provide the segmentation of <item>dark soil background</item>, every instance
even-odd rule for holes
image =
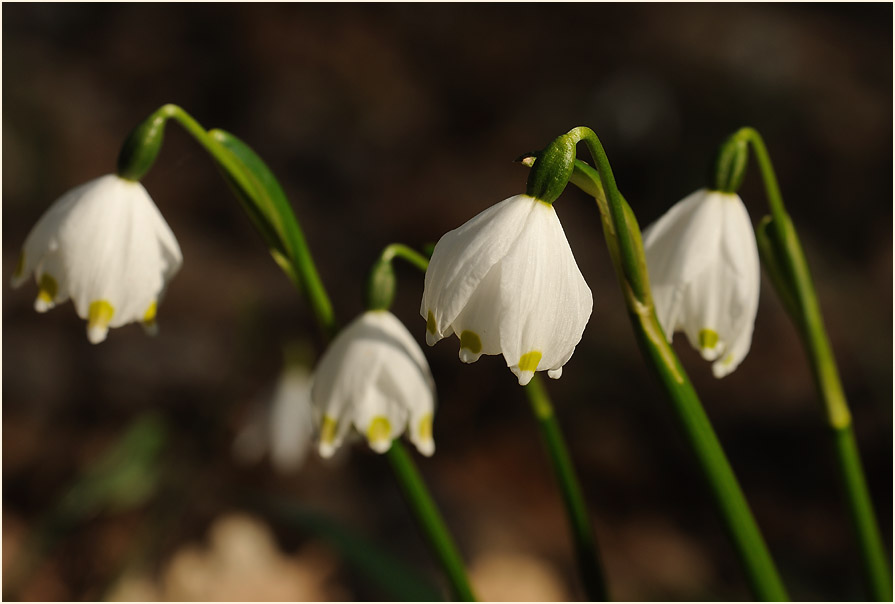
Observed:
[[[526,170],[512,160],[580,124],[600,134],[622,190],[644,226],[705,181],[716,145],[739,126],[752,125],[764,135],[807,254],[850,403],[873,500],[891,552],[892,516],[892,6],[888,4],[513,5],[3,4],[3,280],[8,283],[23,240],[42,212],[67,189],[113,170],[119,146],[132,127],[164,102],[177,102],[207,127],[222,127],[251,144],[277,174],[302,224],[339,317],[346,322],[360,311],[364,276],[379,251],[391,241],[422,247],[492,204],[524,190]],[[32,310],[35,286],[3,290],[3,561],[5,598],[66,600],[110,598],[393,599],[395,594],[363,574],[311,525],[290,522],[266,504],[273,495],[336,520],[439,584],[442,580],[383,459],[355,445],[339,464],[323,464],[315,455],[297,475],[279,475],[266,462],[247,467],[234,461],[230,446],[255,404],[273,388],[287,343],[304,340],[319,354],[323,347],[308,307],[277,268],[205,153],[174,124],[158,161],[144,182],[180,241],[185,261],[159,310],[160,335],[148,339],[136,325],[112,331],[106,343],[92,347],[70,303],[42,316]],[[749,588],[664,397],[638,353],[605,248],[594,203],[572,187],[556,205],[583,274],[594,292],[594,315],[561,380],[549,384],[585,489],[614,599],[751,599]],[[839,490],[817,395],[798,338],[765,278],[751,353],[735,373],[719,382],[681,337],[675,342],[733,465],[793,598],[804,600],[864,599],[858,556]],[[455,339],[426,350],[439,389],[435,457],[417,460],[486,599],[582,599],[562,505],[523,393],[499,357],[462,365]],[[135,503],[57,521],[70,487],[137,419],[156,412],[167,430],[159,483]],[[255,592],[177,591],[176,582],[190,582],[189,564],[220,545],[221,519],[236,517],[272,544]],[[417,315],[423,277],[401,265],[395,311],[423,344],[425,322]],[[767,211],[760,179],[753,166],[741,192],[755,222]]]

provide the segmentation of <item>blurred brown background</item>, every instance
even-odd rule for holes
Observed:
[[[3,4],[3,280],[7,284],[27,232],[48,205],[68,188],[113,170],[119,146],[132,127],[164,102],[179,103],[205,126],[228,129],[253,146],[277,174],[302,223],[339,317],[346,322],[360,311],[363,279],[376,254],[391,241],[421,246],[524,187],[526,171],[511,160],[577,125],[591,126],[603,139],[621,189],[645,226],[681,197],[702,186],[717,143],[741,125],[753,125],[764,135],[810,263],[854,418],[867,476],[884,535],[892,535],[892,5],[412,5],[109,5]],[[297,475],[281,476],[266,463],[243,467],[230,454],[234,437],[277,379],[285,343],[303,339],[322,350],[309,308],[277,269],[203,150],[172,125],[159,160],[144,182],[180,241],[185,262],[160,309],[160,336],[148,339],[136,325],[114,330],[102,346],[90,346],[70,303],[40,317],[31,309],[36,287],[3,291],[3,560],[5,596],[28,599],[168,598],[179,599],[393,599],[397,596],[366,575],[310,523],[295,523],[266,504],[272,495],[338,521],[438,584],[442,581],[383,460],[357,445],[336,465],[312,458]],[[577,352],[551,390],[587,495],[615,599],[749,599],[751,593],[661,392],[639,357],[605,249],[594,204],[571,188],[556,206],[582,271],[594,293],[594,313]],[[486,356],[472,367],[460,364],[455,339],[426,350],[438,387],[437,454],[418,463],[459,542],[482,598],[582,599],[560,500],[525,397],[501,359]],[[794,599],[864,599],[857,553],[838,491],[815,389],[794,330],[765,279],[751,354],[734,374],[719,382],[680,337],[676,346],[697,387]],[[134,503],[58,521],[70,488],[142,414],[155,410],[166,429],[159,481]],[[424,321],[417,315],[423,277],[402,265],[395,312],[423,343]],[[766,210],[761,183],[753,167],[741,192],[755,222]],[[214,577],[239,567],[241,591]]]

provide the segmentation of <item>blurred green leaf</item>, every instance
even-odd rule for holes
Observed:
[[[277,518],[286,523],[297,527],[328,542],[353,567],[392,598],[398,601],[444,601],[442,590],[421,575],[418,570],[408,566],[388,552],[330,518],[324,515],[283,499],[268,497],[261,502]]]
[[[166,429],[161,419],[156,414],[146,414],[137,419],[111,448],[77,479],[60,502],[57,513],[60,520],[76,522],[103,511],[123,511],[141,505],[155,492],[159,478],[159,458],[166,440]]]

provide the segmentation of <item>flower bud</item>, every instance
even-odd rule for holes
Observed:
[[[392,264],[390,260],[383,259],[379,259],[374,265],[369,274],[367,282],[366,293],[366,306],[367,310],[389,310],[394,299],[396,288],[396,278]]]
[[[165,126],[173,106],[165,105],[153,113],[131,131],[122,147],[118,158],[117,173],[121,178],[133,181],[140,181],[154,163],[162,144]]]

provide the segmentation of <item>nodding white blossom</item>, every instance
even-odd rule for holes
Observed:
[[[698,350],[706,360],[713,361],[713,373],[718,379],[732,372],[749,352],[759,298],[760,276],[759,257],[754,232],[745,206],[737,194],[703,189],[692,194],[676,204],[654,224],[644,231],[643,239],[652,292],[658,319],[670,342],[675,331],[684,331],[691,345]]]
[[[427,341],[429,345],[455,333],[460,341],[459,359],[467,363],[476,362],[482,354],[492,355],[503,354],[507,365],[517,377],[520,385],[528,384],[536,371],[547,371],[550,378],[559,378],[580,340],[592,310],[592,295],[578,267],[553,206],[527,195],[518,195],[505,200],[485,210],[460,227],[445,234],[436,244],[425,278],[425,284],[420,313],[427,322]]]
[[[312,401],[320,423],[319,453],[324,457],[331,457],[353,427],[366,438],[371,448],[378,453],[385,453],[390,448],[392,441],[406,431],[411,441],[422,454],[429,456],[435,452],[432,427],[435,402],[434,383],[423,352],[405,326],[389,310],[366,311],[342,330],[322,357],[315,372],[312,390]]]
[[[304,366],[292,365],[283,372],[270,399],[258,407],[240,431],[233,445],[233,453],[238,460],[246,463],[259,462],[268,450],[273,468],[284,474],[297,471],[302,467],[312,444],[315,431],[315,421],[311,403],[311,374]]]
[[[181,267],[182,257],[177,240],[145,189],[140,183],[112,175],[106,175],[69,191],[54,203],[37,222],[26,239],[12,282],[13,287],[19,287],[33,271],[40,290],[33,306],[39,312],[44,312],[71,298],[79,316],[88,321],[87,334],[89,341],[95,344],[105,340],[109,328],[140,321],[151,334],[156,329],[155,318],[158,304],[168,282]]]

